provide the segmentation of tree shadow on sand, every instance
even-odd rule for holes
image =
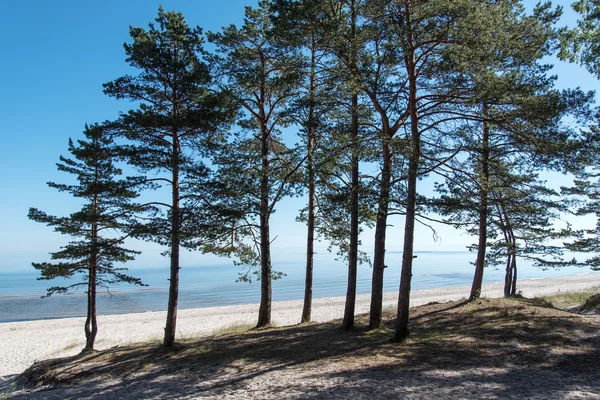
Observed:
[[[24,373],[19,379],[27,390],[15,393],[14,398],[87,398],[91,399],[146,398],[166,399],[208,397],[233,398],[244,396],[256,398],[413,398],[453,396],[464,398],[498,397],[565,398],[566,394],[599,395],[600,369],[596,368],[600,355],[600,323],[596,317],[586,317],[554,309],[538,301],[524,299],[508,300],[484,300],[473,303],[452,303],[424,306],[413,309],[411,340],[402,344],[391,342],[392,314],[388,314],[387,328],[369,333],[364,329],[346,331],[339,329],[339,322],[279,328],[203,338],[179,344],[175,351],[165,351],[155,345],[140,345],[38,363]],[[367,317],[361,316],[357,322],[366,326]]]

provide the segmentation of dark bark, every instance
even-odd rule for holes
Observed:
[[[507,248],[507,259],[505,276],[504,295],[506,297],[515,296],[516,292],[517,272],[516,247],[516,238],[510,222],[508,214],[502,203],[498,208],[499,213]]]
[[[306,266],[305,287],[304,302],[301,320],[302,323],[307,323],[311,321],[312,301],[313,272],[314,264],[314,229],[315,225],[314,202],[315,191],[314,178],[314,171],[312,171],[312,175],[309,171],[309,180],[311,180],[309,187],[309,204],[308,223],[307,246],[307,257]],[[312,159],[309,155],[308,163],[311,165]]]
[[[358,255],[359,217],[359,146],[360,148],[359,135],[358,106],[358,94],[354,93],[352,97],[351,124],[351,130],[352,152],[351,161],[352,165],[351,170],[350,231],[350,238],[348,260],[348,282],[343,322],[342,327],[347,330],[352,329],[354,324],[356,296]],[[355,39],[356,35],[357,14],[356,9],[355,0],[352,0],[351,5],[352,10],[351,31],[352,38]],[[356,69],[357,57],[357,53],[353,49],[352,60],[352,68]]]
[[[411,128],[409,162],[409,169],[407,179],[407,189],[406,210],[402,264],[397,313],[397,322],[395,334],[395,341],[404,342],[409,336],[409,329],[408,325],[413,256],[415,219],[416,215],[417,182],[421,148],[418,116],[417,91],[417,79],[414,48],[414,39],[411,27],[411,7],[410,0],[405,0],[405,21],[407,28],[407,53],[405,59],[409,83],[409,111],[411,123]]]
[[[480,161],[481,165],[480,198],[479,223],[479,233],[478,250],[475,268],[475,272],[470,295],[469,301],[473,301],[479,298],[481,293],[485,263],[485,258],[487,242],[488,197],[489,188],[489,158],[490,154],[489,145],[489,138],[490,132],[489,125],[486,121],[488,113],[488,108],[486,104],[483,105],[483,119],[484,117],[483,129],[482,148]]]
[[[515,296],[516,294],[517,274],[517,267],[516,254],[512,254],[512,264],[511,262],[512,269],[512,278],[511,293],[510,291],[511,296]]]
[[[376,329],[381,327],[382,323],[382,313],[383,285],[385,265],[385,251],[387,223],[389,203],[392,166],[391,138],[389,132],[389,126],[385,122],[382,136],[382,149],[383,161],[378,204],[378,209],[375,232],[374,253],[372,277],[372,285],[370,309],[370,316],[369,329]]]
[[[88,292],[88,308],[85,326],[86,345],[83,351],[92,351],[94,348],[95,340],[98,332],[96,306],[96,279],[97,269],[95,265],[90,266]]]
[[[507,257],[506,270],[505,274],[504,297],[510,297],[515,296],[516,292],[517,271],[516,254],[509,253]]]
[[[343,329],[352,329],[354,324],[356,296],[357,278],[358,256],[359,218],[359,159],[358,116],[358,96],[354,95],[352,99],[352,146],[351,195],[351,201],[350,242],[348,262],[348,281],[343,323]]]
[[[307,255],[306,266],[305,289],[304,302],[301,320],[302,323],[307,323],[311,321],[312,301],[313,271],[314,265],[314,245],[315,223],[315,198],[316,194],[315,187],[315,176],[313,156],[315,141],[314,113],[315,101],[316,74],[315,39],[313,33],[312,43],[310,83],[308,128],[307,132],[308,136],[307,141],[307,161],[309,200],[308,204],[307,239]]]
[[[261,279],[261,299],[257,324],[256,328],[266,327],[271,324],[272,283],[271,278],[272,272],[270,255],[269,200],[269,134],[268,129],[265,123],[261,121],[261,151],[262,159],[261,182],[260,197],[261,195],[260,214],[260,233]],[[264,113],[261,111],[261,116],[264,122]]]
[[[174,130],[172,145],[172,160],[171,164],[172,172],[172,198],[171,221],[171,238],[170,261],[170,279],[167,317],[164,337],[163,346],[168,348],[173,347],[175,342],[178,301],[179,279],[179,271],[180,231],[180,205],[179,182],[179,172],[180,146],[177,132]]]
[[[510,254],[507,257],[505,270],[504,291],[504,297],[510,297],[511,295],[512,279],[512,271],[513,273],[512,264],[512,258]]]
[[[91,235],[92,243],[92,253],[90,259],[88,282],[87,301],[87,316],[85,324],[85,329],[86,343],[84,351],[93,351],[98,328],[97,325],[96,302],[97,278],[97,260],[98,248],[97,244],[98,234],[98,225],[93,222]],[[93,202],[93,211],[96,217],[98,210],[98,196],[95,194]],[[99,182],[97,178],[95,182]]]

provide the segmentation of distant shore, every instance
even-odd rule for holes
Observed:
[[[83,318],[67,318],[61,319],[0,323],[0,378],[22,372],[34,362],[45,359],[74,355],[80,352],[84,345]],[[131,343],[161,340],[166,312],[146,312],[146,313],[100,316],[96,347],[100,350]],[[191,338],[210,334],[220,329],[238,325],[253,325],[257,320],[258,305],[246,305],[180,310],[178,314],[177,334],[179,339]],[[600,286],[600,273],[553,278],[544,278],[519,281],[517,287],[519,292],[528,297],[542,296],[560,292],[574,292]],[[470,287],[465,286],[415,290],[411,294],[411,307],[434,302],[456,301],[469,295]],[[316,322],[324,322],[343,317],[345,297],[332,297],[313,300],[312,320]],[[299,324],[303,302],[298,300],[273,303],[272,311],[273,324],[279,326]],[[482,291],[482,297],[501,297],[503,293],[503,283],[485,284]],[[359,295],[357,299],[356,314],[369,312],[370,295]],[[395,308],[397,304],[397,293],[384,293],[384,308]]]

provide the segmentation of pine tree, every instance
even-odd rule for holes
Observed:
[[[163,187],[170,191],[169,201],[154,201],[148,204],[153,207],[153,212],[138,229],[138,237],[167,246],[170,259],[169,296],[163,345],[171,348],[175,343],[181,247],[201,248],[217,234],[213,230],[220,226],[206,221],[214,218],[211,198],[213,189],[210,170],[200,157],[205,156],[224,138],[219,131],[227,125],[233,110],[227,97],[212,90],[213,82],[209,67],[202,59],[204,55],[202,29],[189,27],[181,13],[164,11],[161,6],[156,19],[157,25],[151,23],[148,29],[130,27],[131,44],[124,45],[128,63],[139,71],[138,75],[122,77],[103,85],[105,93],[119,99],[128,99],[139,104],[138,108],[122,114],[119,123],[121,135],[130,142],[127,155],[129,163],[148,174],[146,182],[152,182],[156,189]]]
[[[48,182],[49,186],[62,192],[66,192],[83,201],[83,207],[65,218],[49,215],[35,208],[30,208],[28,216],[32,220],[54,227],[55,231],[75,238],[58,251],[51,254],[51,258],[58,261],[31,264],[43,275],[39,279],[48,280],[81,276],[81,280],[66,286],[53,286],[48,289],[47,296],[57,293],[66,293],[84,287],[87,294],[87,315],[85,325],[86,346],[83,351],[93,351],[98,328],[96,313],[96,294],[99,287],[107,288],[120,282],[142,285],[141,280],[124,274],[125,269],[114,266],[134,259],[139,252],[127,249],[122,246],[127,235],[128,220],[137,207],[132,201],[138,195],[136,188],[143,182],[138,178],[118,178],[122,171],[115,166],[114,162],[119,153],[113,142],[110,129],[105,126],[94,124],[84,129],[85,140],[79,140],[76,145],[69,139],[69,151],[74,158],[60,157],[59,170],[73,175],[78,179],[76,184],[63,184]]]
[[[595,123],[582,132],[578,140],[572,142],[571,152],[572,157],[568,161],[566,168],[576,176],[573,188],[562,188],[564,194],[574,196],[579,199],[575,214],[581,216],[593,214],[597,220],[595,227],[574,232],[577,236],[573,242],[567,243],[567,247],[572,251],[589,253],[598,253],[600,249],[600,186],[600,155],[600,114],[597,114]],[[559,58],[579,63],[598,79],[600,79],[600,4],[594,0],[579,0],[572,4],[573,9],[579,14],[580,18],[575,27],[561,30],[561,50],[559,54]],[[600,256],[593,255],[582,263],[589,266],[594,270],[600,270]]]
[[[258,8],[246,7],[245,22],[241,28],[231,25],[219,33],[209,33],[209,40],[217,46],[217,54],[213,57],[223,81],[224,90],[230,93],[241,110],[238,120],[240,129],[216,157],[215,162],[220,167],[220,179],[238,196],[229,204],[236,208],[242,217],[235,228],[237,234],[247,238],[253,243],[249,247],[240,247],[242,264],[260,265],[261,298],[257,327],[269,326],[271,322],[272,278],[282,276],[272,271],[271,254],[270,219],[279,200],[285,196],[295,193],[297,186],[292,184],[303,161],[295,150],[285,145],[280,130],[290,122],[285,113],[286,105],[298,89],[301,67],[301,59],[298,53],[273,34],[273,9],[268,1],[259,1]]]
[[[418,208],[416,203],[418,198],[417,183],[420,176],[447,162],[439,153],[444,152],[452,154],[451,148],[460,149],[453,137],[444,133],[452,130],[459,121],[481,121],[482,117],[473,112],[473,102],[481,108],[481,103],[477,103],[477,88],[463,66],[472,63],[476,65],[481,61],[481,52],[512,45],[518,46],[519,37],[506,39],[501,33],[503,19],[515,17],[504,10],[521,10],[519,2],[484,2],[468,0],[440,1],[436,2],[399,0],[383,2],[391,32],[395,41],[402,49],[407,76],[408,88],[407,100],[410,119],[407,156],[408,166],[406,185],[406,219],[396,335],[398,342],[408,338],[408,323],[410,288],[412,274],[414,229]]]

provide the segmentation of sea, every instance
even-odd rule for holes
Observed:
[[[86,316],[86,298],[84,288],[69,295],[55,294],[48,298],[43,298],[48,287],[70,284],[68,279],[38,280],[39,272],[32,268],[24,271],[0,271],[0,323]],[[260,282],[237,282],[239,273],[244,271],[229,260],[209,265],[183,266],[180,272],[179,308],[184,309],[260,303]],[[166,310],[168,295],[169,260],[165,259],[165,268],[133,268],[128,271],[130,275],[138,277],[147,285],[143,287],[123,284],[98,291],[98,315],[108,315]],[[417,251],[413,266],[412,290],[470,285],[473,278],[475,253],[462,251]],[[314,255],[314,275],[313,298],[345,296],[347,280],[347,263],[339,260],[332,254],[325,252]],[[273,269],[286,275],[273,282],[273,301],[300,300],[304,295],[305,259],[300,254],[273,260]],[[524,260],[519,260],[518,279],[545,278],[596,273],[587,268],[573,266],[543,270]],[[401,252],[387,252],[384,279],[384,291],[391,292],[398,291],[400,279]],[[357,294],[370,294],[372,268],[367,264],[358,267]],[[484,274],[484,283],[503,282],[505,273],[502,268],[487,267]]]

